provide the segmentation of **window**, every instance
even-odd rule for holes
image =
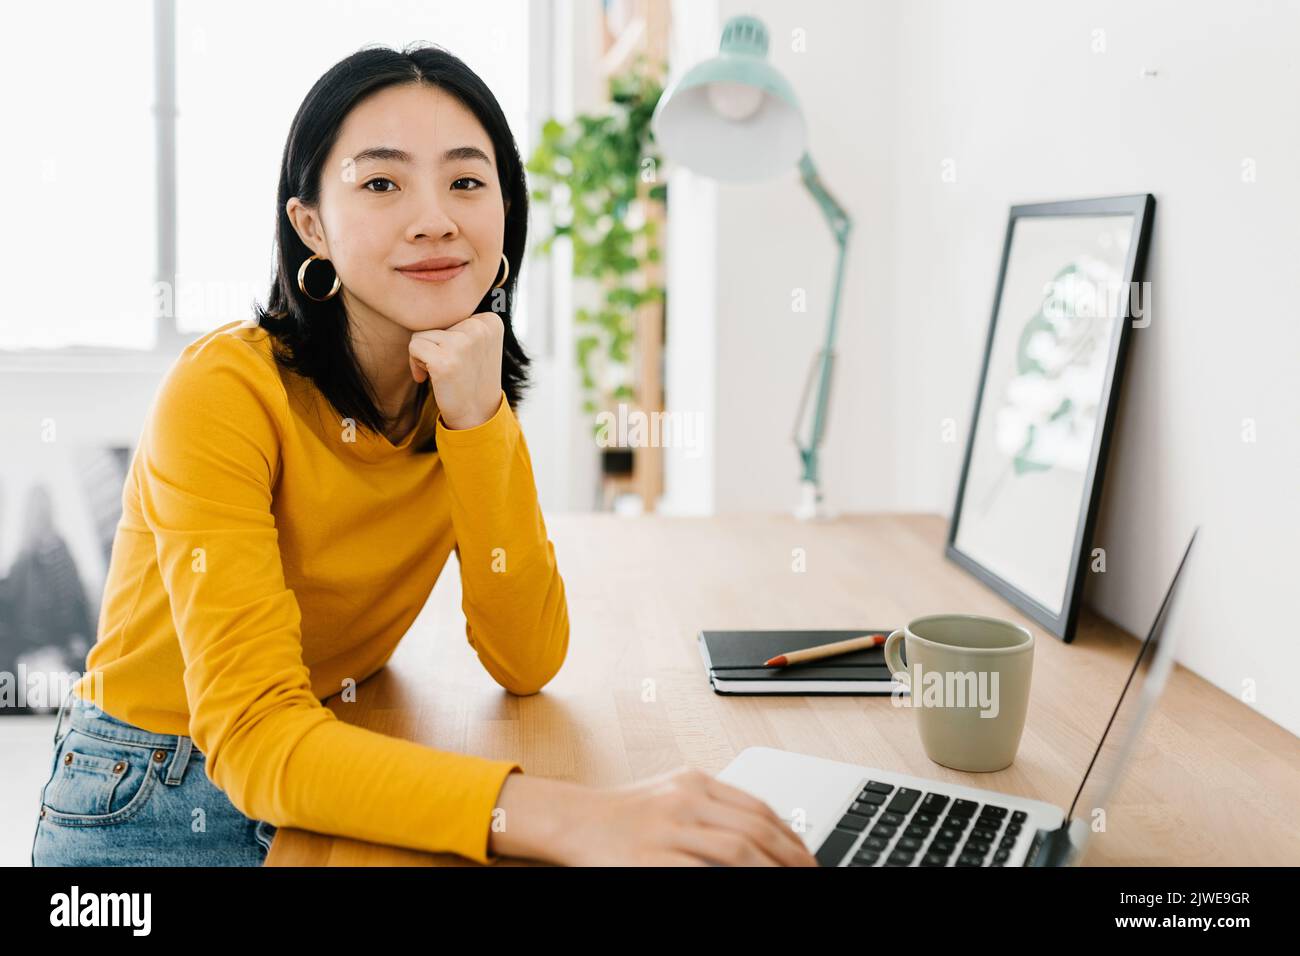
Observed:
[[[187,339],[227,322],[250,318],[253,301],[264,302],[271,276],[278,168],[292,116],[312,84],[329,66],[363,46],[381,44],[399,49],[419,40],[436,43],[465,60],[497,95],[526,160],[532,144],[529,122],[529,5],[527,0],[478,0],[473,5],[442,0],[316,0],[312,2],[114,3],[71,0],[56,6],[20,5],[7,14],[13,42],[0,66],[4,89],[29,93],[5,98],[13,104],[9,144],[0,150],[7,188],[1,201],[5,263],[13,265],[6,309],[0,312],[0,349],[89,345],[152,350],[171,322]],[[166,43],[155,44],[155,6],[159,23],[174,22],[175,182],[159,179],[155,142],[168,117],[154,117],[157,79],[165,90],[172,65]],[[175,263],[171,296],[155,294],[155,281],[168,279]]]
[[[6,109],[0,167],[4,188],[0,190],[0,251],[4,264],[4,308],[0,310],[0,348],[51,348],[74,344],[151,347],[154,332],[149,296],[156,258],[155,149],[153,116],[152,13],[149,3],[112,3],[71,0],[58,4],[16,4],[5,10],[6,52],[0,59],[0,76]]]

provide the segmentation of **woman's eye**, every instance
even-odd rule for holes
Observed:
[[[373,192],[390,192],[394,189],[385,189],[379,190],[369,188],[376,183],[387,183],[395,188],[395,183],[386,177],[376,177],[363,184],[363,188]],[[477,189],[484,188],[484,183],[472,177],[463,177],[453,181],[453,187],[463,183],[473,184],[473,187],[467,187],[467,191],[476,191]]]

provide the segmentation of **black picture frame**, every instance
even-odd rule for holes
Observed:
[[[1155,197],[1148,193],[1077,200],[1014,205],[1010,208],[989,327],[954,507],[948,528],[945,555],[1033,619],[1045,629],[1068,644],[1074,638],[1085,581],[1113,425],[1119,401],[1133,318],[1130,297],[1125,295],[1113,321],[1119,324],[1112,335],[1102,391],[1106,398],[1099,426],[1095,428],[1078,514],[1063,603],[1058,613],[992,570],[956,546],[976,437],[998,328],[999,314],[1017,222],[1033,217],[1132,215],[1133,223],[1123,279],[1125,289],[1142,288],[1155,211]],[[1151,304],[1143,302],[1143,314]]]

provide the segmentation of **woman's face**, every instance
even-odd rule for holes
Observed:
[[[295,197],[289,200],[287,211],[303,241],[336,269],[349,316],[373,312],[412,332],[447,328],[469,317],[501,274],[505,212],[492,141],[473,113],[450,93],[426,84],[407,84],[383,89],[359,103],[346,118],[322,172],[320,205],[314,210],[304,206]],[[412,277],[398,269],[426,259],[446,257],[467,263],[456,276],[436,281]],[[329,270],[315,262],[309,269],[308,287],[317,297],[328,291]],[[376,149],[386,151],[377,156],[366,154]]]

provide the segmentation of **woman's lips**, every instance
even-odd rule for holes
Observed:
[[[397,270],[401,274],[416,280],[424,282],[441,282],[456,278],[466,267],[468,263],[463,263],[457,266],[445,269],[413,271],[409,270]]]

